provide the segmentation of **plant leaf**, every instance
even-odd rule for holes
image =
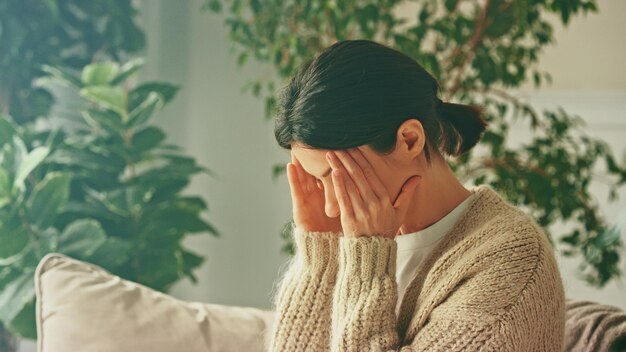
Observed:
[[[120,116],[115,112],[111,110],[105,109],[89,108],[85,111],[82,111],[82,115],[85,121],[91,126],[95,128],[103,129],[107,131],[111,134],[120,135],[124,135],[125,129]]]
[[[69,196],[71,176],[69,174],[61,172],[49,172],[41,182],[36,185],[27,202],[27,217],[30,223],[36,225],[39,229],[43,230],[53,225],[58,213],[62,211],[67,202]]]
[[[130,112],[127,125],[129,127],[137,126],[142,124],[149,120],[152,115],[157,107],[160,108],[163,104],[161,98],[159,94],[154,92],[150,92],[144,101],[138,106]]]
[[[34,293],[31,298],[22,308],[13,319],[8,326],[8,328],[12,333],[17,335],[24,339],[37,340],[36,323],[36,317],[35,304],[36,298]]]
[[[11,225],[0,222],[0,259],[6,259],[20,254],[29,242],[28,234],[24,228],[20,226],[15,226],[16,224]],[[15,258],[11,258],[12,261]]]
[[[26,177],[46,158],[50,151],[48,147],[41,146],[35,148],[30,152],[26,156],[20,163],[17,170],[14,182],[14,187],[23,188],[23,183]]]
[[[150,126],[135,133],[132,138],[132,145],[138,152],[142,152],[150,150],[154,148],[160,144],[164,140],[166,136],[164,132],[160,129],[154,126]]]
[[[127,115],[125,106],[126,104],[126,97],[122,88],[115,86],[116,87],[100,85],[101,86],[92,86],[84,88],[79,91],[80,95],[93,102],[103,107],[113,110],[121,117],[123,122],[127,120]]]
[[[127,79],[134,74],[140,68],[145,64],[145,60],[141,56],[136,58],[132,59],[121,66],[120,71],[114,79],[109,83],[112,85],[117,85],[121,83]]]
[[[165,82],[148,82],[140,85],[131,90],[128,95],[129,99],[129,107],[131,110],[133,109],[146,99],[150,92],[156,92],[162,97],[164,104],[167,104],[170,100],[174,98],[179,89],[179,86]]]
[[[192,270],[198,267],[205,261],[204,257],[192,252],[184,250],[181,250],[183,262],[183,271],[186,275],[190,279],[193,284],[197,283],[197,279]]]
[[[99,222],[92,219],[79,219],[69,224],[64,230],[59,237],[58,248],[59,252],[78,259],[84,260],[93,254],[99,246],[103,244],[106,240],[106,235]]]
[[[133,248],[132,242],[128,241],[128,240],[116,237],[107,237],[103,243],[87,258],[89,262],[102,267],[107,270],[114,271],[125,263],[130,259],[131,251]],[[115,256],[110,254],[115,253]]]
[[[7,284],[0,293],[0,320],[9,325],[22,309],[33,297],[35,293],[34,286],[34,271],[26,271],[14,280]]]
[[[109,62],[99,62],[90,64],[84,67],[82,73],[81,80],[84,84],[88,86],[107,85],[119,74],[120,68],[117,63],[108,61]]]
[[[10,203],[11,199],[11,182],[10,177],[8,173],[4,168],[0,166],[0,210],[6,205]]]
[[[51,76],[45,76],[40,78],[36,80],[35,84],[38,85],[44,84],[49,81],[56,81],[66,86],[72,86],[80,89],[84,86],[80,78],[65,70],[61,68],[55,67],[48,65],[42,65],[41,69],[45,72]]]
[[[11,141],[12,137],[16,132],[14,123],[9,115],[1,114],[0,112],[0,147],[2,147],[5,143],[9,143]]]

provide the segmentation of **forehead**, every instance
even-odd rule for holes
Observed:
[[[294,143],[290,151],[300,162],[305,171],[315,176],[319,176],[328,169],[329,163],[326,159],[326,154],[330,149],[305,148]],[[365,156],[372,163],[371,152],[365,145],[357,147]]]
[[[315,149],[305,148],[298,146],[293,145],[291,151],[290,151],[300,163],[305,170],[309,173],[316,176],[321,174],[328,168],[329,164],[326,159],[326,153],[330,150],[324,149]]]

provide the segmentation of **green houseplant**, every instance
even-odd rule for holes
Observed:
[[[180,194],[193,175],[200,172],[211,174],[210,170],[196,164],[195,160],[182,154],[179,147],[165,143],[165,132],[150,123],[153,113],[175,97],[178,87],[164,82],[148,82],[137,84],[133,78],[144,61],[139,57],[122,65],[112,61],[97,62],[87,65],[78,76],[72,72],[49,66],[41,68],[49,74],[36,83],[45,86],[55,80],[75,89],[84,102],[73,127],[37,129],[34,123],[18,124],[7,114],[0,117],[0,319],[9,330],[25,338],[36,339],[34,303],[33,271],[45,253],[58,252],[96,264],[122,277],[165,292],[176,282],[185,277],[196,283],[193,271],[204,261],[203,257],[184,248],[181,242],[188,234],[205,233],[219,236],[218,231],[201,218],[201,212],[208,208],[202,198]]]
[[[388,1],[309,1],[275,0],[261,2],[256,0],[206,0],[202,9],[216,13],[227,12],[225,21],[234,49],[238,49],[237,62],[241,67],[251,58],[271,65],[277,70],[279,80],[290,77],[299,66],[336,41],[350,39],[367,39],[374,40],[399,50],[414,58],[442,83],[445,101],[484,105],[490,125],[480,144],[488,151],[482,155],[467,153],[449,163],[462,180],[478,184],[487,183],[507,197],[512,203],[530,209],[531,215],[546,232],[553,245],[561,244],[565,256],[580,256],[579,276],[592,285],[601,287],[619,275],[619,251],[623,248],[618,227],[604,219],[589,191],[589,185],[597,176],[592,172],[595,164],[602,160],[606,164],[610,201],[617,200],[617,190],[626,183],[626,168],[619,164],[607,144],[584,133],[584,124],[581,117],[569,114],[561,107],[539,112],[528,103],[507,92],[531,79],[536,88],[551,80],[549,73],[539,71],[536,66],[542,48],[554,41],[552,26],[546,17],[553,13],[566,26],[575,15],[597,11],[596,0],[551,1],[547,0],[521,1],[488,0],[477,2],[456,0]],[[243,87],[265,101],[265,117],[270,120],[274,113],[276,80],[251,79]],[[520,147],[512,148],[506,145],[512,123],[521,120],[534,135]],[[573,225],[568,233],[553,235],[549,227],[558,220]],[[283,251],[293,254],[293,244],[288,242],[288,223],[282,234],[286,241]],[[273,173],[275,177],[285,172],[283,163],[274,166]]]
[[[10,115],[14,122],[19,125],[30,123],[41,117],[47,117],[54,103],[54,95],[45,87],[32,85],[33,81],[47,74],[42,68],[44,64],[78,70],[93,61],[110,58],[118,62],[122,62],[135,55],[145,47],[145,36],[135,20],[138,13],[132,0],[89,1],[73,0],[24,0],[20,1],[0,0],[0,113]],[[0,350],[13,350],[15,340],[7,333],[0,319]]]
[[[32,81],[46,74],[41,68],[44,64],[78,70],[94,60],[98,60],[108,57],[115,61],[124,61],[144,48],[145,44],[145,35],[135,22],[135,18],[138,12],[133,6],[133,0],[86,1],[78,0],[24,0],[18,1],[0,0],[0,112],[11,115],[18,124],[33,121],[39,116],[47,116],[54,102],[52,93],[44,87],[34,87]]]

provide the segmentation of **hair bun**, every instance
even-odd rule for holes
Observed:
[[[435,101],[436,105],[436,108],[439,109],[444,103],[439,97],[435,97],[436,103]]]
[[[440,148],[447,154],[453,156],[458,156],[466,152],[477,144],[482,137],[483,132],[486,130],[487,124],[484,107],[478,106],[444,102],[439,98],[435,96],[436,111],[437,115],[441,118],[440,122],[445,132],[440,139]]]

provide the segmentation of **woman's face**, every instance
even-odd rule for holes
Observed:
[[[415,158],[410,157],[411,154],[401,148],[396,150],[388,155],[380,155],[367,146],[359,146],[358,148],[372,166],[381,182],[385,187],[389,194],[389,198],[394,202],[402,187],[409,178],[417,174],[419,164],[415,162]],[[340,215],[340,208],[335,193],[332,177],[330,173],[330,165],[326,158],[326,153],[330,150],[318,149],[306,149],[294,144],[292,147],[291,152],[300,162],[305,171],[315,177],[319,188],[322,189],[325,195],[325,212],[327,216],[333,218]]]

